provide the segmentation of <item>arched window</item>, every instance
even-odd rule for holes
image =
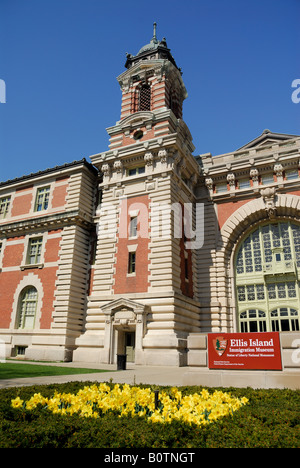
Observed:
[[[240,313],[240,328],[241,332],[245,333],[250,332],[266,332],[266,313],[258,309],[250,309]]]
[[[138,110],[141,111],[150,111],[151,109],[151,89],[150,85],[145,84],[140,88],[139,95]]]
[[[271,311],[271,317],[272,331],[299,331],[299,314],[297,310],[293,308],[287,307],[281,307],[275,309]]]
[[[24,288],[20,295],[19,304],[18,316],[17,321],[17,328],[22,329],[30,329],[34,328],[36,312],[37,308],[38,295],[37,291],[34,287],[31,286]]]
[[[300,296],[299,292],[300,254],[300,225],[288,221],[281,221],[261,225],[250,233],[243,241],[237,251],[235,258],[235,277],[238,324],[240,332],[269,331],[299,331],[299,324]]]

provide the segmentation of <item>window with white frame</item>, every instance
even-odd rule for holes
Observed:
[[[129,252],[128,261],[128,274],[135,274],[136,272],[136,252]]]
[[[300,331],[300,292],[299,288],[300,250],[300,225],[294,222],[282,220],[261,224],[246,236],[240,245],[236,253],[235,262],[236,295],[239,325],[239,331],[244,332],[285,331]]]
[[[24,289],[20,294],[18,315],[17,324],[17,328],[22,329],[30,329],[34,328],[36,312],[37,311],[38,293],[35,287],[29,286]]]
[[[37,237],[39,238],[33,238],[29,239],[27,255],[26,263],[29,265],[40,264],[41,262],[41,258],[43,242],[43,238],[41,237]]]
[[[136,176],[134,175],[144,174],[145,172],[145,166],[138,166],[140,167],[136,167],[128,169],[128,176]]]
[[[50,192],[50,188],[49,186],[47,187],[39,188],[37,191],[37,192],[34,211],[43,211],[48,209],[49,203]]]
[[[11,197],[9,196],[1,198],[0,199],[0,219],[2,219],[6,218],[7,214],[8,214],[10,205]]]
[[[299,314],[297,309],[290,307],[279,307],[271,311],[271,317],[272,331],[299,331]]]
[[[137,231],[138,221],[138,217],[136,216],[132,216],[130,219],[129,232],[129,236],[130,238],[137,237]]]

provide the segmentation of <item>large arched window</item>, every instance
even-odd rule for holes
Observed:
[[[235,258],[235,274],[237,309],[238,324],[240,332],[269,331],[294,331],[299,330],[299,319],[300,301],[298,275],[300,271],[300,225],[288,221],[282,221],[261,225],[250,233],[244,240],[238,249]]]
[[[275,309],[271,311],[271,317],[272,331],[299,331],[299,315],[298,310],[288,307],[281,307]]]
[[[17,328],[22,329],[30,329],[34,328],[36,312],[37,308],[38,295],[37,291],[34,287],[31,286],[24,288],[20,295],[19,304],[18,316],[17,321]]]

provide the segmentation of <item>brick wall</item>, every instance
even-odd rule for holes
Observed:
[[[53,190],[52,207],[53,208],[61,207],[65,205],[66,202],[68,182],[68,178],[64,178],[62,179],[58,179],[56,180],[56,184]]]
[[[24,188],[16,191],[15,197],[13,203],[11,214],[12,217],[16,217],[19,216],[24,215],[30,212],[31,210],[33,195],[33,186],[29,186],[31,187]]]
[[[18,301],[19,297],[16,292],[21,282],[25,287],[33,285],[32,282],[33,275],[37,278],[42,286],[42,291],[38,291],[42,296],[41,310],[39,311],[40,323],[35,323],[35,328],[48,329],[51,327],[52,315],[54,308],[54,296],[56,285],[57,274],[59,255],[59,248],[61,240],[61,230],[57,230],[42,234],[44,241],[42,260],[43,266],[38,266],[32,265],[29,267],[24,265],[24,259],[26,259],[26,254],[25,249],[28,244],[28,240],[31,236],[22,236],[7,239],[5,246],[3,250],[0,277],[0,328],[9,328],[11,323],[12,312],[18,308]],[[12,323],[12,328],[16,325]]]
[[[120,218],[117,241],[117,248],[115,269],[113,290],[115,294],[130,293],[147,292],[149,284],[148,276],[149,276],[149,211],[149,199],[148,195],[143,195],[124,200],[121,205],[121,211]],[[128,233],[128,228],[130,221],[130,213],[138,210],[138,204],[140,204],[140,209],[138,215],[138,230],[139,234],[137,238],[129,238]],[[129,251],[133,246],[137,246],[135,251],[136,253],[136,270],[135,274],[128,274],[128,267]]]
[[[252,199],[238,200],[233,202],[231,201],[227,203],[219,203],[217,206],[218,219],[220,230],[224,224],[231,215],[239,208],[247,203],[253,199],[251,198]]]

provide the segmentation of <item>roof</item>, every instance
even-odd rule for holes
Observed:
[[[0,188],[16,183],[21,182],[35,178],[38,176],[42,176],[47,174],[51,174],[55,172],[74,167],[78,166],[83,164],[85,166],[92,172],[97,176],[98,172],[96,168],[84,158],[82,160],[72,161],[74,162],[63,164],[65,165],[57,166],[43,170],[39,171],[35,173],[28,174],[21,177],[9,180],[2,182],[0,182]]]
[[[267,129],[263,131],[263,133],[243,146],[237,149],[236,151],[250,149],[258,146],[262,146],[279,143],[281,142],[299,137],[299,135],[276,133],[271,132],[268,128]]]
[[[140,48],[139,52],[134,56],[130,54],[126,53],[127,59],[125,65],[126,68],[130,68],[133,64],[140,60],[144,60],[149,54],[153,54],[153,52],[157,53],[159,58],[168,59],[181,73],[181,69],[177,67],[176,63],[167,45],[165,36],[160,42],[157,38],[156,29],[157,24],[155,22],[153,25],[153,36],[149,43],[145,44],[142,48]]]
[[[155,22],[154,25],[153,36],[149,44],[144,45],[139,51],[137,55],[138,55],[146,51],[156,49],[160,42],[158,40],[156,34],[156,28],[157,24]]]

